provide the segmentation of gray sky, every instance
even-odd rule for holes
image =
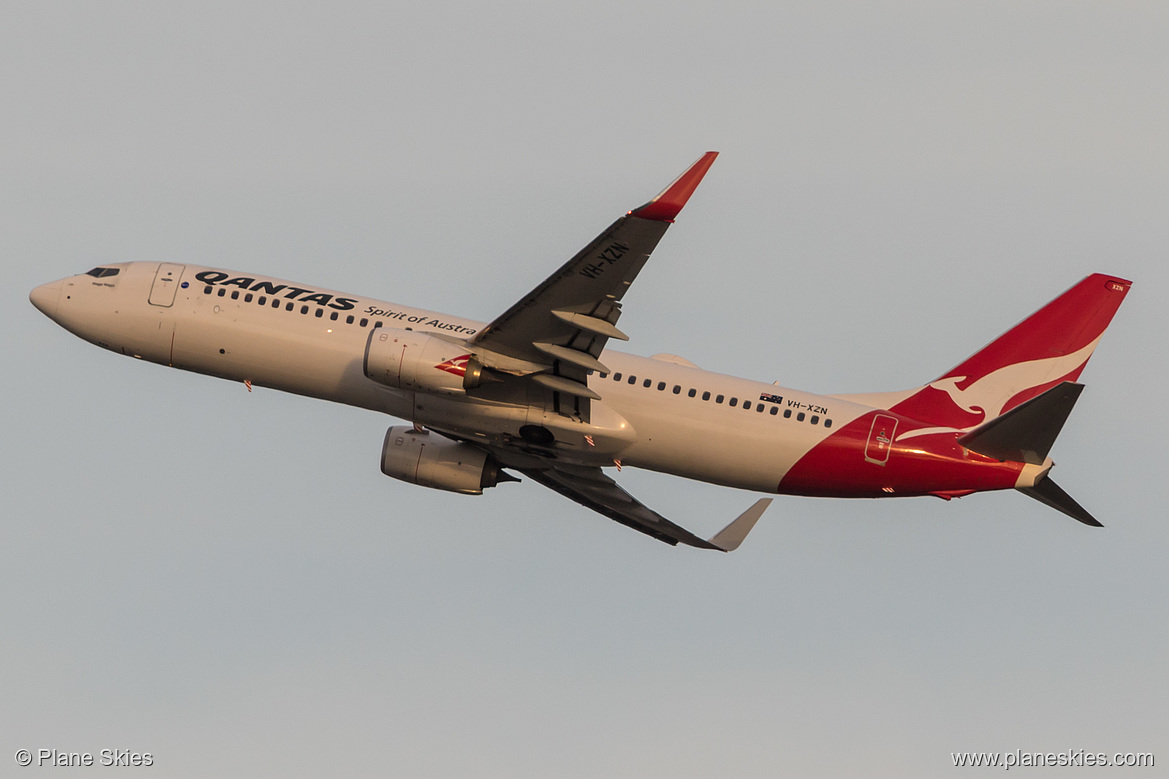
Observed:
[[[1169,682],[1164,455],[1169,211],[1169,8],[1157,2],[593,3],[383,4],[7,2],[0,32],[0,261],[3,265],[5,520],[0,525],[0,774],[9,775],[15,749],[150,751],[159,776],[864,776],[935,777],[951,772],[953,751],[1147,751],[1169,764]],[[1055,448],[1056,479],[1107,525],[1093,531],[1017,494],[862,502],[779,498],[744,546],[732,556],[665,547],[525,482],[467,499],[385,479],[376,466],[387,417],[129,361],[80,342],[27,303],[32,286],[114,260],[167,260],[245,269],[479,319],[494,317],[623,212],[647,200],[708,148],[723,153],[627,298],[622,324],[636,353],[677,352],[707,368],[826,393],[897,389],[930,380],[1093,270],[1130,277],[1136,285],[1082,378],[1089,387]],[[626,469],[621,482],[655,509],[704,535],[753,502],[751,494]]]

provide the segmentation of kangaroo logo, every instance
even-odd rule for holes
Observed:
[[[925,386],[946,393],[955,407],[968,414],[978,414],[981,418],[965,427],[932,427],[908,431],[898,436],[899,440],[940,432],[966,432],[980,424],[1001,415],[1010,400],[1021,393],[1070,374],[1084,366],[1101,338],[1097,338],[1072,354],[1016,363],[1001,367],[977,379],[964,389],[958,388],[969,376],[952,376],[939,379]]]
[[[461,356],[456,357],[434,366],[436,369],[448,372],[461,377],[465,377],[468,361],[472,355],[466,354]]]

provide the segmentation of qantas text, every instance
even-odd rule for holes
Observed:
[[[227,273],[219,271],[204,271],[194,275],[198,281],[208,285],[233,286],[255,293],[278,296],[303,303],[312,303],[342,311],[355,309],[358,300],[315,291],[286,284],[249,277],[232,277]],[[429,315],[421,315],[369,306],[362,312],[370,316],[401,321],[405,323],[468,335],[473,335],[478,331],[461,325],[436,319]]]
[[[256,293],[276,296],[281,293],[283,298],[304,303],[313,303],[339,310],[353,310],[358,300],[322,293],[318,293],[312,290],[250,277],[229,277],[229,274],[217,271],[205,271],[196,274],[195,279],[208,285],[233,286]]]

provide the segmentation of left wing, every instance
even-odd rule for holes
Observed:
[[[568,262],[472,338],[469,343],[483,367],[514,375],[526,375],[549,390],[573,396],[575,410],[587,419],[587,400],[600,397],[586,386],[588,371],[608,372],[598,358],[610,338],[629,340],[615,325],[621,313],[620,301],[670,224],[679,213],[717,156],[717,152],[708,152],[653,200],[621,217]]]
[[[698,537],[644,505],[619,486],[598,467],[572,466],[558,463],[555,467],[541,468],[527,467],[519,469],[522,473],[582,505],[625,525],[671,545],[680,543],[699,548],[730,552],[738,547],[771,502],[770,498],[761,499],[709,540]]]

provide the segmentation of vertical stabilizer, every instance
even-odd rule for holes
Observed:
[[[1092,274],[948,372],[891,406],[891,410],[909,417],[960,430],[968,430],[1006,412],[1062,383],[1076,381],[1128,291],[1132,282],[1104,274]]]

